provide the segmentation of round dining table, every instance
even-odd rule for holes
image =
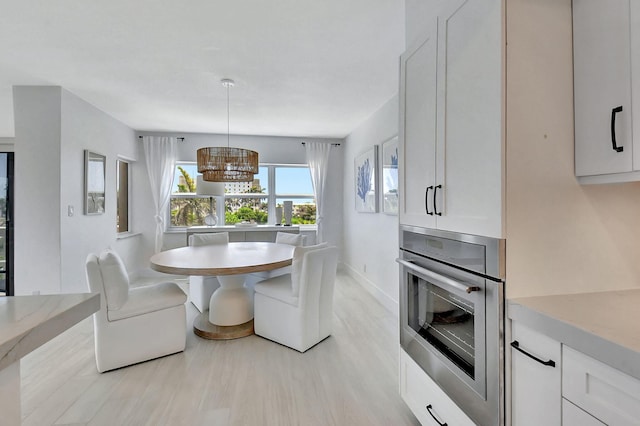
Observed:
[[[209,311],[201,314],[194,320],[194,333],[201,337],[211,339],[233,339],[253,334],[253,290],[244,285],[246,274],[277,269],[291,265],[295,247],[291,245],[266,242],[230,242],[232,243],[201,246],[190,246],[167,250],[153,255],[150,259],[151,269],[168,274],[210,276],[216,276],[220,284],[211,297]]]

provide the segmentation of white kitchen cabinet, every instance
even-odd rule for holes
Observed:
[[[502,238],[504,152],[503,147],[503,49],[502,2],[498,0],[456,0],[442,3],[430,27],[421,41],[401,56],[400,123],[400,223],[404,224]]]
[[[575,148],[575,173],[581,183],[602,183],[640,180],[640,112],[632,103],[640,101],[640,72],[637,68],[640,64],[640,18],[640,4],[626,0],[573,0],[574,102]]]
[[[563,344],[562,365],[562,391],[563,397],[604,423],[612,425],[640,425],[640,380],[626,374]]]
[[[439,387],[411,358],[402,348],[400,354],[400,393],[403,399],[423,426],[439,426],[443,424],[461,426],[471,426],[476,425]]]
[[[606,424],[601,422],[583,410],[573,404],[564,398],[562,400],[562,422],[563,426],[603,426]]]
[[[555,425],[572,426],[599,425],[603,424],[616,425],[640,425],[640,380],[551,338],[532,328],[528,327],[517,321],[511,319],[512,342],[518,342],[518,346],[525,354],[511,347],[511,422],[512,426],[535,425],[551,426]],[[552,361],[555,365],[544,365]]]
[[[400,223],[431,228],[435,228],[435,217],[429,209],[429,205],[434,206],[427,198],[430,190],[432,196],[435,185],[436,119],[437,28],[435,24],[422,41],[401,56],[401,82],[400,103],[401,107],[400,144],[399,149],[400,157]]]
[[[511,388],[512,426],[533,426],[544,425],[548,426],[561,425],[562,412],[561,407],[561,382],[562,378],[560,369],[561,353],[561,344],[554,340],[515,321],[512,321],[512,339],[523,353],[514,348],[511,349]],[[542,362],[549,364],[552,360],[556,365],[546,365]],[[525,355],[525,353],[534,356],[537,360]]]

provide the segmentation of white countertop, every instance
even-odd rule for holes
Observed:
[[[0,297],[0,370],[5,368],[77,323],[100,309],[100,294],[83,293],[81,294],[67,294],[28,296]]]
[[[507,315],[511,318],[542,332],[548,336],[626,373],[640,379],[640,289],[627,290],[511,299],[507,301],[508,310]]]

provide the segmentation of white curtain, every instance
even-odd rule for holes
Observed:
[[[328,172],[330,154],[332,143],[312,142],[306,142],[306,156],[310,171],[316,202],[316,220],[317,228],[316,243],[320,243],[325,241],[324,232],[324,219],[326,200],[326,179]]]
[[[163,244],[163,235],[166,227],[165,220],[167,216],[167,209],[169,205],[176,159],[176,150],[177,138],[170,137],[143,136],[143,144],[146,164],[154,202],[156,227],[155,236],[155,253],[161,252]]]

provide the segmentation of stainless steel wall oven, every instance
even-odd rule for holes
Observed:
[[[400,226],[400,345],[471,419],[481,425],[504,425],[504,270],[505,240],[406,226]]]

